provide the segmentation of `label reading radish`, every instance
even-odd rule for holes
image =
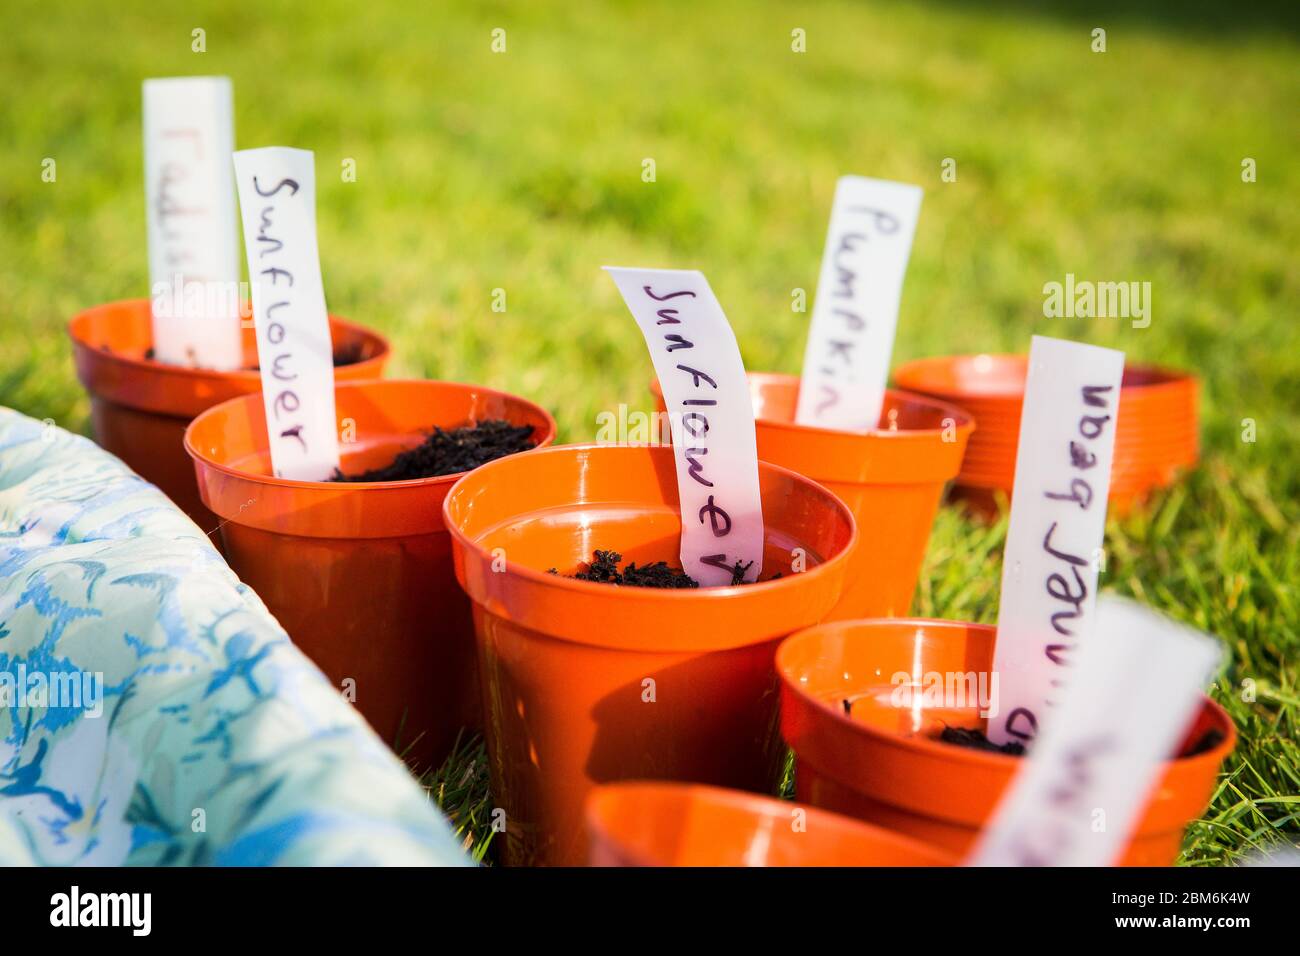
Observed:
[[[1066,684],[1074,653],[1087,638],[1095,605],[1124,362],[1123,352],[1074,342],[1035,336],[1032,342],[1019,435],[1017,463],[1005,549],[997,635],[993,665],[1000,686],[999,717],[988,726],[988,738],[997,744],[1035,738],[1041,720]]]
[[[320,268],[316,233],[314,153],[280,146],[236,152],[234,158],[248,263],[263,396],[274,476],[296,480],[319,481],[328,479],[339,465],[339,450],[335,411],[332,345]]]
[[[143,85],[143,114],[146,208],[154,356],[159,362],[225,370],[238,369],[242,363],[239,288],[238,230],[236,225],[234,185],[229,158],[234,148],[231,83],[227,77],[184,77],[146,80]]]
[[[872,432],[879,424],[897,325],[903,283],[922,200],[922,189],[917,186],[847,175],[838,180],[815,299],[795,419],[798,424],[856,432]]]
[[[1107,595],[1097,602],[1094,621],[1080,649],[1069,685],[1030,756],[997,808],[969,864],[991,866],[1108,866],[1118,862],[1164,771],[1166,761],[1174,757],[1202,705],[1201,692],[1218,668],[1222,653],[1216,641],[1130,601]]]
[[[703,586],[727,586],[738,576],[753,583],[762,571],[764,534],[759,488],[753,407],[737,342],[727,319],[702,272],[606,267],[640,328],[649,349],[669,415],[682,517],[681,560],[683,570]]]

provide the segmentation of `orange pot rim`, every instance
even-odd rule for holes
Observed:
[[[288,537],[349,540],[374,539],[443,533],[441,501],[463,473],[388,482],[298,481],[269,475],[262,394],[256,393],[225,401],[196,417],[186,430],[183,445],[191,457],[202,503],[223,521]],[[431,425],[459,423],[490,406],[504,410],[506,418],[528,422],[538,429],[537,443],[544,445],[553,439],[555,427],[551,414],[533,402],[508,393],[469,384],[415,380],[375,379],[335,383],[336,411],[339,416],[355,415],[363,430],[373,430],[380,438],[374,449],[386,446],[394,452],[409,447],[409,439],[426,432]]]
[[[1112,484],[1108,497],[1108,515],[1118,518],[1126,517],[1129,506],[1168,486],[1167,482],[1152,479],[1120,484]],[[955,485],[959,494],[964,493],[982,496],[986,496],[990,499],[1000,493],[1010,499],[1013,489],[1009,483],[995,483],[988,480],[959,478]]]
[[[789,661],[801,642],[816,640],[836,630],[907,626],[923,626],[939,630],[968,629],[996,636],[996,626],[933,618],[890,618],[828,623],[815,625],[790,635],[777,649],[775,664],[781,683],[806,704],[812,707],[840,733],[878,745],[900,749],[947,762],[972,771],[1013,772],[1026,758],[949,744],[919,734],[911,735],[890,731],[853,719],[832,704],[802,691],[798,680],[792,676]],[[1208,709],[1225,734],[1222,740],[1212,748],[1196,754],[1169,758],[1164,765],[1186,765],[1198,760],[1218,766],[1235,747],[1238,738],[1235,723],[1220,705],[1202,692],[1202,709]]]
[[[1158,475],[1169,469],[1189,468],[1196,464],[1196,456],[1179,454],[1155,459],[1134,460],[1122,463],[1112,468],[1110,479],[1111,486],[1133,480],[1140,480],[1154,474]],[[1014,470],[1009,464],[970,462],[964,464],[958,476],[959,480],[972,479],[1014,482]]]
[[[445,484],[451,485],[468,473],[464,471],[440,476],[392,481],[342,482],[296,480],[261,474],[234,467],[205,454],[193,443],[193,434],[200,421],[240,402],[262,404],[261,391],[222,402],[197,416],[185,430],[184,448],[191,458],[209,468],[253,484],[304,490],[314,490],[336,494],[342,489],[358,492],[388,490],[394,491]],[[555,437],[557,425],[549,411],[529,400],[513,394],[484,386],[440,380],[408,379],[376,379],[336,382],[336,390],[369,388],[378,385],[426,385],[458,391],[470,390],[509,399],[529,406],[543,417],[549,426],[546,434],[538,439],[538,448],[548,445]]]
[[[618,838],[609,821],[609,805],[632,796],[700,798],[721,807],[755,818],[769,817],[776,810],[787,818],[791,809],[802,809],[812,823],[820,822],[871,841],[914,852],[919,860],[929,860],[928,864],[957,865],[959,859],[945,850],[905,834],[809,804],[784,800],[763,794],[700,783],[653,779],[630,779],[601,784],[594,787],[584,803],[584,819],[593,844],[600,843],[616,847],[620,855],[639,868],[666,865],[629,841]]]
[[[1147,461],[1162,462],[1171,456],[1199,449],[1199,438],[1189,435],[1185,437],[1152,438],[1148,440],[1137,440],[1115,443],[1115,461],[1120,464]],[[999,443],[992,445],[983,444],[975,447],[978,454],[971,459],[999,462],[1008,457],[1014,457],[1018,450],[1018,444]]]
[[[1189,436],[1185,438],[1172,438],[1116,443],[1114,459],[1118,467],[1150,463],[1163,464],[1170,459],[1184,453],[1195,452],[1199,449],[1199,440]],[[979,445],[966,455],[964,463],[980,463],[1010,466],[1010,461],[1018,452],[1018,445],[1000,444],[993,445]]]
[[[1112,469],[1110,480],[1110,492],[1136,485],[1166,486],[1169,482],[1167,475],[1192,470],[1199,461],[1194,454],[1147,461],[1129,463]],[[956,480],[958,484],[969,486],[996,486],[1011,491],[1014,485],[1014,472],[1009,468],[982,467],[977,465],[963,466]]]
[[[1019,404],[1023,401],[1024,388],[1023,383],[1013,388],[978,390],[965,390],[929,384],[922,376],[933,369],[953,365],[959,362],[985,358],[993,363],[1027,365],[1029,355],[1022,353],[964,353],[953,355],[929,356],[904,362],[894,369],[893,379],[902,388],[928,395],[941,396],[944,400],[960,404],[964,401]],[[1125,394],[1138,394],[1144,397],[1152,395],[1162,390],[1179,391],[1190,388],[1193,392],[1199,387],[1199,377],[1193,373],[1157,364],[1136,363],[1126,365],[1125,374],[1138,374],[1152,377],[1154,381],[1121,385],[1121,412]]]
[[[754,418],[761,458],[767,448],[775,458],[789,462],[793,456],[801,461],[797,471],[819,482],[873,486],[945,482],[955,477],[970,437],[979,428],[976,418],[966,409],[914,392],[886,389],[885,404],[895,409],[908,405],[940,423],[932,427],[877,428],[865,433],[800,424],[788,419],[758,415]],[[746,372],[751,397],[788,391],[796,395],[800,385],[800,376],[785,373]],[[662,395],[657,380],[652,379],[650,388],[662,407]],[[954,433],[949,440],[947,436],[950,427]],[[949,427],[941,423],[951,419]]]
[[[919,428],[875,429],[865,432],[855,432],[756,417],[756,423],[768,428],[805,435],[833,438],[881,439],[896,443],[932,441],[943,434],[945,428]],[[886,393],[916,404],[929,406],[952,417],[959,432],[971,433],[979,426],[974,416],[964,408],[919,392],[893,388],[887,388]],[[746,371],[746,377],[756,383],[788,384],[799,382],[800,376],[787,373]],[[663,398],[657,379],[651,379],[651,391],[659,398]]]
[[[151,359],[136,357],[94,346],[86,338],[86,328],[100,312],[111,310],[148,310],[150,300],[136,298],[110,301],[80,311],[69,320],[66,327],[69,338],[91,367],[117,370],[134,379],[147,378],[183,383],[186,389],[201,387],[205,382],[236,382],[242,391],[260,391],[260,371],[245,368],[225,370],[169,364]],[[392,356],[391,343],[385,335],[371,328],[331,313],[328,317],[331,328],[345,330],[377,342],[378,353],[346,366],[355,379],[379,378],[383,364]],[[117,403],[145,411],[189,417],[185,408],[169,409],[128,397],[120,389],[95,388],[96,393]]]
[[[755,419],[768,428],[802,434],[835,437],[851,436],[862,439],[885,440],[895,443],[932,441],[946,431],[945,427],[933,428],[907,428],[887,429],[875,428],[866,432],[852,432],[765,418]],[[969,434],[977,429],[978,424],[974,416],[963,408],[918,392],[889,388],[885,395],[899,397],[916,404],[926,405],[954,419],[956,430]],[[785,373],[763,372],[748,372],[747,377],[761,384],[767,382],[783,384],[798,383],[801,376]]]
[[[507,560],[503,576],[520,578],[532,584],[574,594],[614,601],[662,600],[684,606],[705,601],[739,601],[746,596],[775,593],[807,586],[804,582],[830,573],[846,562],[858,542],[859,531],[852,513],[842,501],[819,483],[794,471],[760,460],[759,469],[790,477],[821,492],[847,523],[850,530],[849,540],[837,553],[797,574],[784,576],[779,579],[741,585],[701,588],[660,589],[637,587],[621,587],[550,574]],[[671,454],[674,450],[669,446],[616,446],[593,443],[573,443],[535,449],[530,455],[561,455],[592,451],[629,450]],[[492,552],[482,547],[462,530],[452,513],[458,489],[454,487],[443,502],[443,519],[454,540],[483,560],[491,560]],[[489,480],[488,470],[504,459],[497,459],[461,476],[473,480]]]

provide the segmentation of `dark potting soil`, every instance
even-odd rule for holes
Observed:
[[[700,584],[683,570],[669,566],[666,562],[658,561],[638,567],[635,562],[630,562],[621,571],[618,566],[623,557],[620,552],[608,550],[595,550],[586,570],[564,576],[574,579],[621,586],[643,587],[669,589],[698,588]],[[732,569],[731,585],[745,584],[744,576],[751,565],[738,562]],[[547,572],[558,575],[557,568],[552,568]],[[779,573],[768,580],[780,577]]]
[[[443,476],[471,470],[498,458],[534,448],[536,443],[530,439],[534,429],[531,425],[516,426],[504,420],[494,419],[446,431],[438,427],[419,445],[398,453],[390,465],[353,475],[345,475],[338,469],[330,480],[344,482],[373,482],[396,481]]]
[[[978,750],[1016,756],[1022,756],[1025,752],[1025,747],[1021,742],[1010,741],[1005,744],[999,745],[989,740],[984,732],[972,729],[955,727],[945,727],[938,738],[943,742]]]
[[[335,351],[333,355],[333,366],[337,368],[356,364],[364,360],[362,344],[354,342],[346,345]],[[144,355],[145,360],[153,360],[155,356],[155,349],[149,346]],[[260,366],[255,364],[244,370],[259,371]],[[100,349],[107,352],[111,350],[105,345]]]
[[[943,742],[990,752],[996,752],[1014,756],[1022,756],[1025,752],[1024,744],[1012,741],[1000,746],[990,741],[983,732],[964,728],[945,727],[939,738]],[[1180,758],[1193,756],[1211,750],[1223,740],[1224,735],[1216,729],[1210,729],[1189,748],[1180,754]]]

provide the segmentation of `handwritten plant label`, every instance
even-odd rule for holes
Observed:
[[[234,148],[231,83],[227,77],[186,77],[147,80],[142,84],[147,228],[151,289],[154,357],[161,362],[226,370],[239,368],[242,363],[240,322],[238,236],[235,215],[234,184],[229,159]]]
[[[702,272],[606,267],[633,315],[647,343],[668,411],[674,450],[683,527],[680,556],[683,569],[703,586],[730,586],[738,562],[748,583],[756,580],[762,571],[764,531],[759,488],[753,406],[737,341],[725,315]]]
[[[1053,705],[1078,647],[1087,640],[1095,604],[1124,361],[1123,352],[1074,342],[1035,336],[1032,341],[1020,428],[1016,470],[1004,558],[997,637],[993,665],[1000,682],[999,718],[988,726],[988,737],[996,743],[1033,740],[1046,710]]]
[[[1131,601],[1106,595],[1097,602],[1094,623],[1057,709],[998,808],[969,863],[996,866],[1107,866],[1118,861],[1162,774],[1165,761],[1173,757],[1201,707],[1201,691],[1217,671],[1222,653],[1216,641]]]
[[[314,153],[279,146],[235,152],[234,162],[240,202],[273,471],[277,477],[309,481],[328,480],[339,463],[331,337],[321,276],[316,231]]]
[[[847,175],[838,180],[814,305],[795,420],[798,424],[865,433],[877,428],[882,408],[896,330],[902,288],[923,195],[919,186]]]

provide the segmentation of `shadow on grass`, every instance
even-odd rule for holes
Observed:
[[[1031,19],[1076,22],[1086,34],[1096,27],[1108,29],[1108,42],[1115,42],[1110,32],[1127,25],[1166,31],[1218,37],[1234,37],[1245,34],[1269,34],[1284,33],[1294,38],[1300,35],[1300,4],[1292,0],[1261,0],[1250,4],[1226,3],[1221,0],[1046,0],[989,0],[976,4],[955,0],[928,0],[933,5],[953,8],[959,12],[986,11]]]

